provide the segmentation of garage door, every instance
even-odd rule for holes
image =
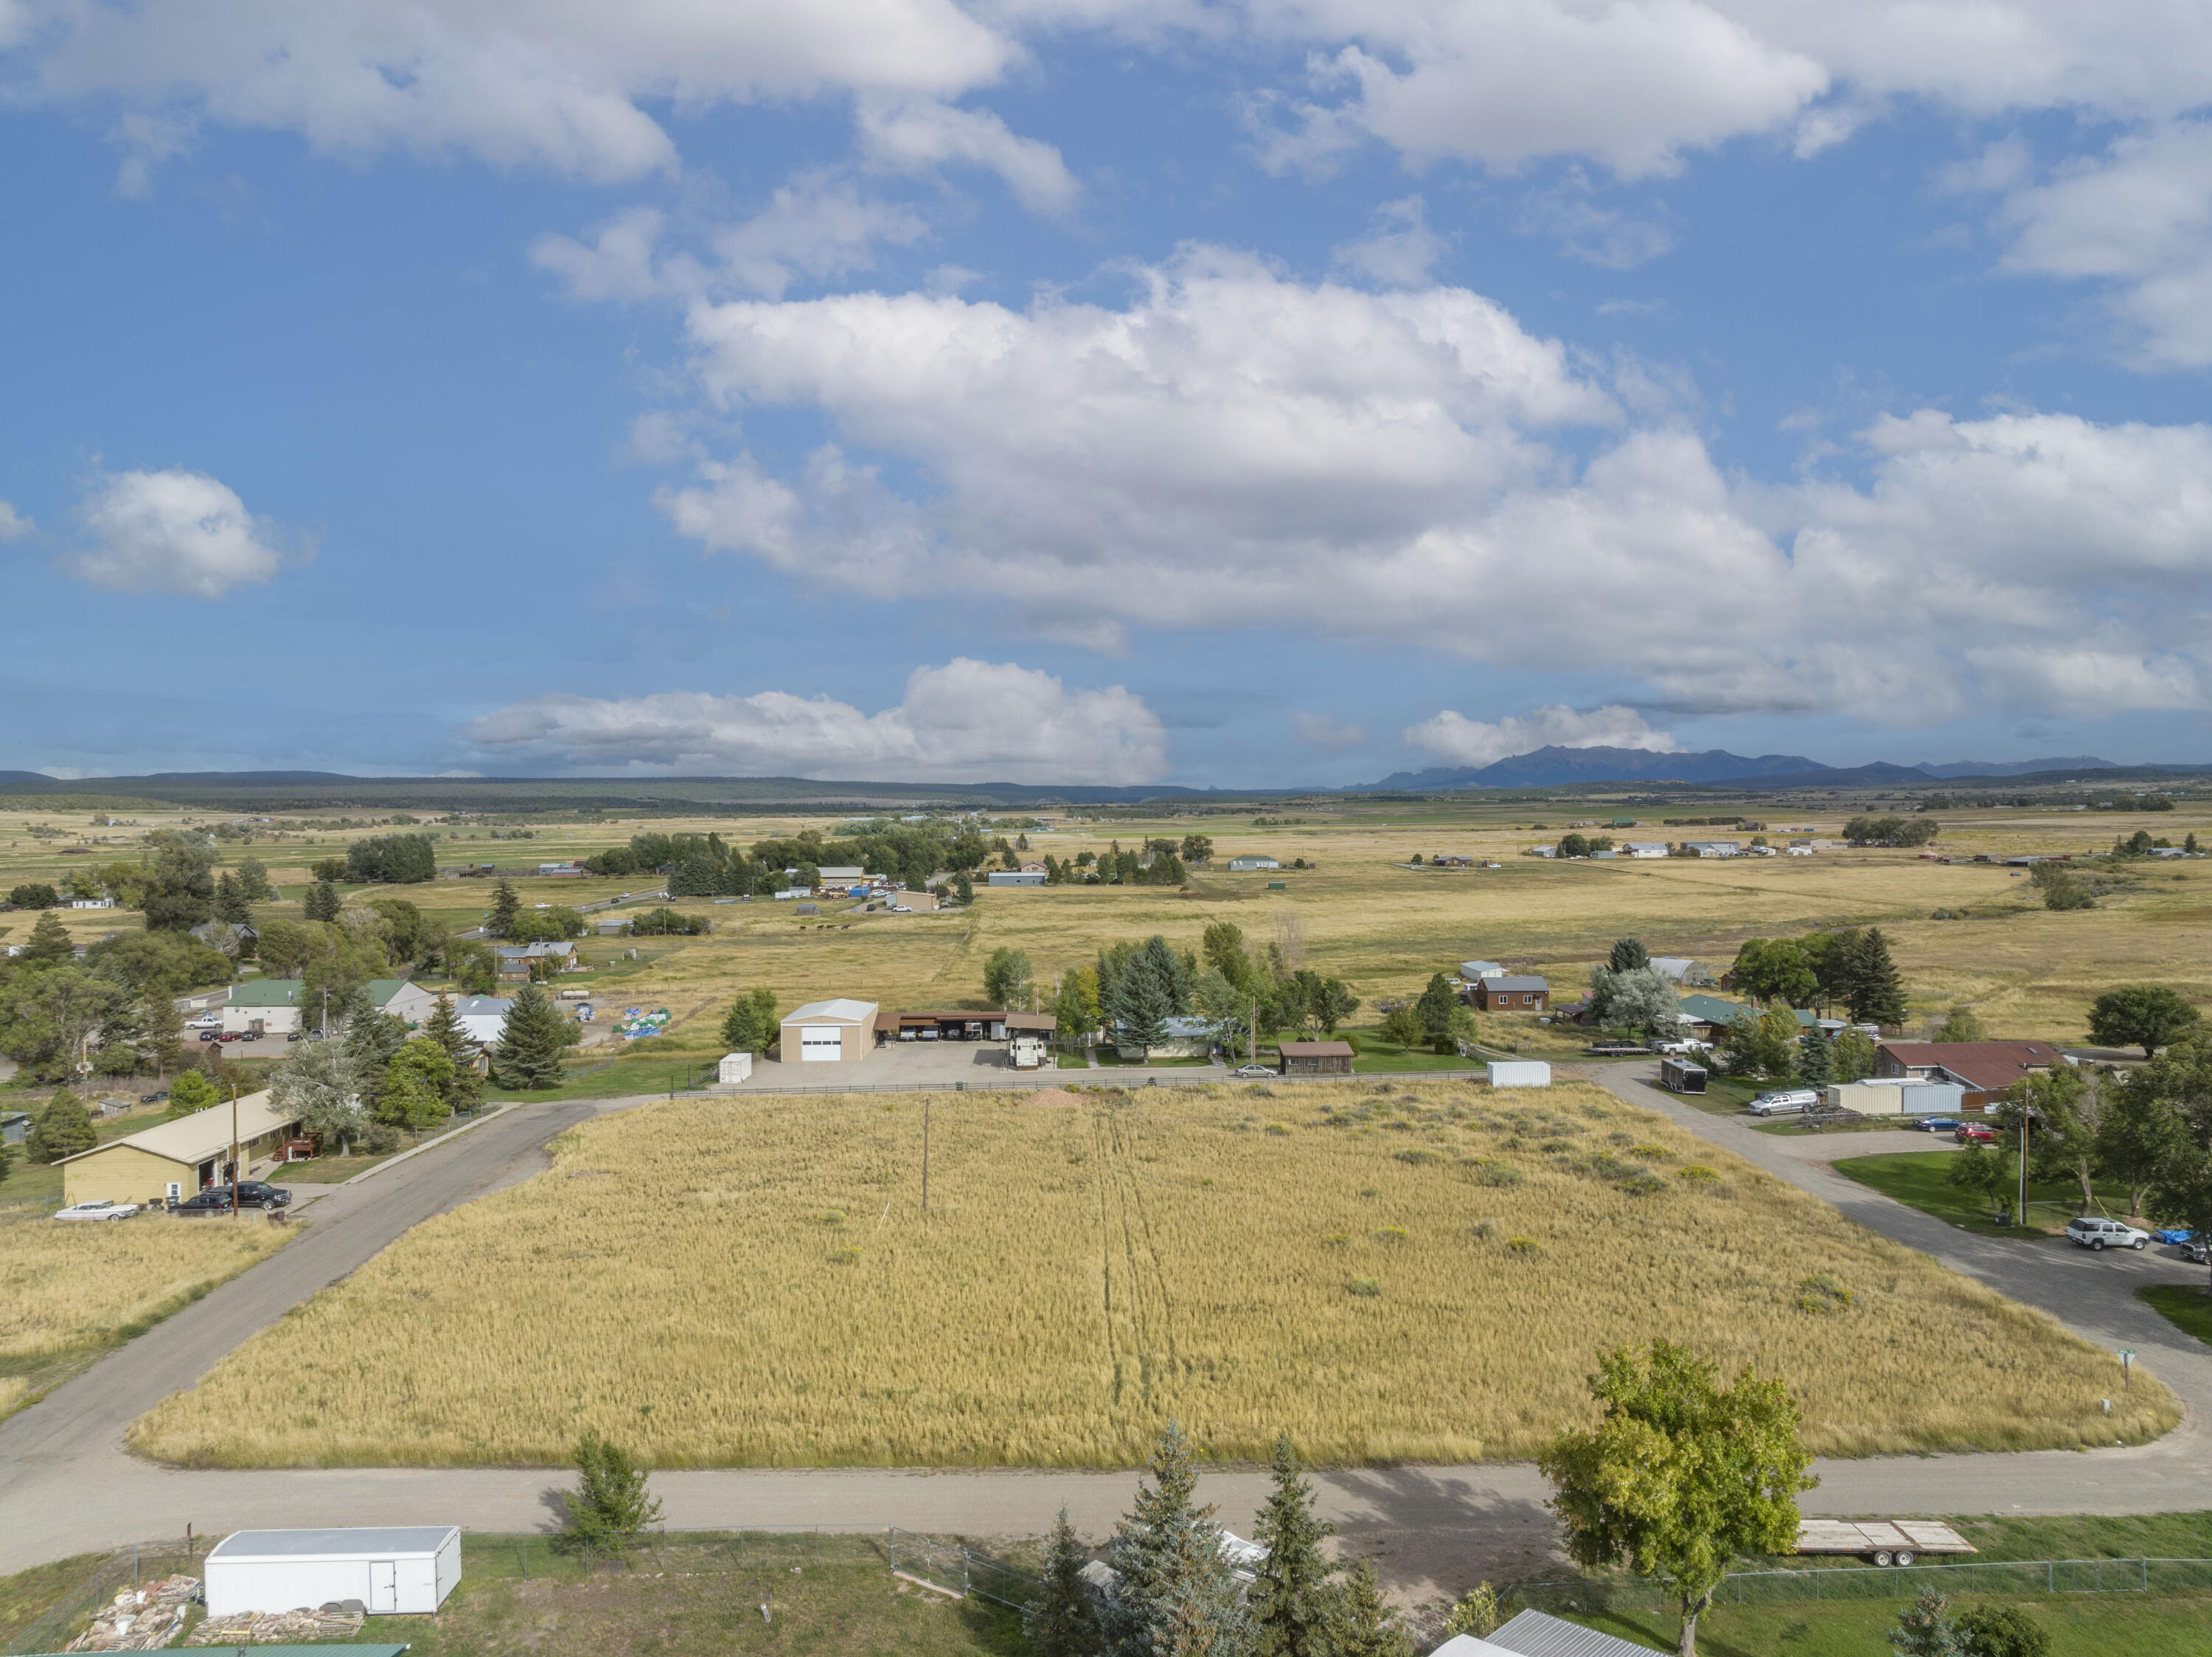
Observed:
[[[812,1061],[836,1062],[842,1059],[842,1026],[800,1026],[800,1057],[803,1062]]]

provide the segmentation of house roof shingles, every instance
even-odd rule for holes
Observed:
[[[2052,1044],[2020,1041],[1991,1041],[1971,1043],[1921,1043],[1895,1041],[1880,1043],[1880,1048],[1906,1069],[1943,1069],[1972,1087],[1989,1091],[2006,1090],[2033,1071],[2045,1070],[2063,1061],[2059,1049]]]

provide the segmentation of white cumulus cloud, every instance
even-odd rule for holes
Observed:
[[[836,435],[788,472],[748,453],[708,461],[658,503],[685,537],[877,598],[959,589],[988,595],[1035,636],[1118,649],[1133,629],[1215,621],[1448,652],[1507,667],[1633,674],[1665,705],[1693,711],[1842,710],[1868,721],[1923,724],[2010,699],[2081,715],[2194,704],[2212,600],[2212,428],[2094,423],[2032,411],[1967,421],[1926,409],[1876,419],[1838,460],[1856,479],[1769,486],[1725,475],[1699,439],[1629,375],[1612,387],[1491,302],[1461,288],[1360,290],[1294,282],[1254,259],[1203,247],[1148,272],[1121,308],[1040,298],[1024,311],[943,295],[855,293],[804,302],[695,304],[688,315],[700,386],[723,411],[766,405],[819,411]]]
[[[0,499],[0,544],[8,544],[22,539],[35,532],[36,526],[28,517],[22,515],[9,502]]]
[[[862,97],[858,109],[862,153],[876,166],[890,172],[922,173],[951,163],[978,167],[998,174],[1021,203],[1032,211],[1057,215],[1073,207],[1079,189],[1054,146],[1014,134],[998,116],[987,111],[957,108],[939,101],[876,94]]]
[[[641,769],[883,781],[994,781],[1139,784],[1163,776],[1169,758],[1166,728],[1139,697],[1122,687],[1070,691],[1060,679],[1040,670],[958,657],[944,666],[915,668],[900,704],[870,715],[844,702],[769,691],[748,696],[671,691],[621,699],[545,694],[480,716],[465,727],[467,739],[487,748],[583,771]]]
[[[676,145],[644,104],[672,102],[679,107],[840,91],[882,92],[914,98],[954,96],[995,79],[1020,48],[951,0],[635,0],[618,7],[586,0],[145,0],[125,7],[62,0],[15,0],[24,23],[16,34],[37,89],[50,97],[176,109],[226,125],[296,131],[323,152],[358,155],[388,148],[464,151],[498,165],[528,164],[599,180],[627,179],[674,165]]]
[[[1459,765],[1482,766],[1504,758],[1547,746],[1577,748],[1607,746],[1662,752],[1680,752],[1683,747],[1670,734],[1652,728],[1637,710],[1616,704],[1584,711],[1558,704],[1537,708],[1526,716],[1506,716],[1493,721],[1473,720],[1448,709],[1403,731],[1403,739],[1409,744]]]
[[[106,476],[79,509],[83,545],[60,561],[64,570],[93,585],[122,591],[163,591],[213,599],[239,586],[265,582],[307,549],[289,545],[277,525],[250,513],[234,490],[206,474],[173,468],[157,472],[131,471]]]

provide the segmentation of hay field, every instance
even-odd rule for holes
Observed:
[[[1318,1461],[1522,1457],[1589,1408],[1583,1380],[1601,1348],[1662,1334],[1784,1374],[1806,1404],[1810,1442],[1826,1453],[2067,1446],[2154,1436],[2179,1418],[2163,1386],[2123,1394],[2113,1361],[2028,1310],[1848,1222],[1820,1203],[1584,1083],[1530,1094],[1437,1081],[1088,1094],[1060,1109],[979,1093],[939,1099],[932,1115],[931,1219],[918,1212],[921,1101],[910,1096],[676,1102],[601,1119],[562,1136],[550,1172],[428,1222],[152,1411],[131,1432],[140,1452],[189,1465],[557,1465],[587,1430],[614,1436],[661,1465],[1131,1465],[1172,1414],[1213,1458],[1262,1459],[1279,1429]]]
[[[168,1315],[283,1246],[297,1228],[272,1227],[257,1216],[252,1220],[185,1221],[143,1217],[119,1222],[59,1224],[45,1218],[0,1223],[0,1416],[69,1373],[76,1362]]]

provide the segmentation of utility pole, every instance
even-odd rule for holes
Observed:
[[[321,990],[321,1024],[322,1038],[326,1041],[329,1034],[328,1021],[328,1009],[329,987],[325,984]]]
[[[1256,996],[1250,1002],[1250,1020],[1248,1039],[1248,1062],[1256,1063]]]
[[[234,1082],[231,1088],[231,1101],[233,1124],[231,1172],[229,1185],[232,1214],[234,1220],[240,1214],[240,1184],[241,1173],[237,1111],[237,1084]]]
[[[926,1221],[928,1212],[929,1148],[931,1099],[925,1095],[924,1138],[922,1159],[922,1191],[921,1204],[923,1215]]]
[[[2025,1228],[2027,1222],[2027,1191],[2029,1154],[2030,1108],[2024,1103],[2021,1106],[2021,1143],[2020,1152],[2019,1194],[2015,1222]]]

